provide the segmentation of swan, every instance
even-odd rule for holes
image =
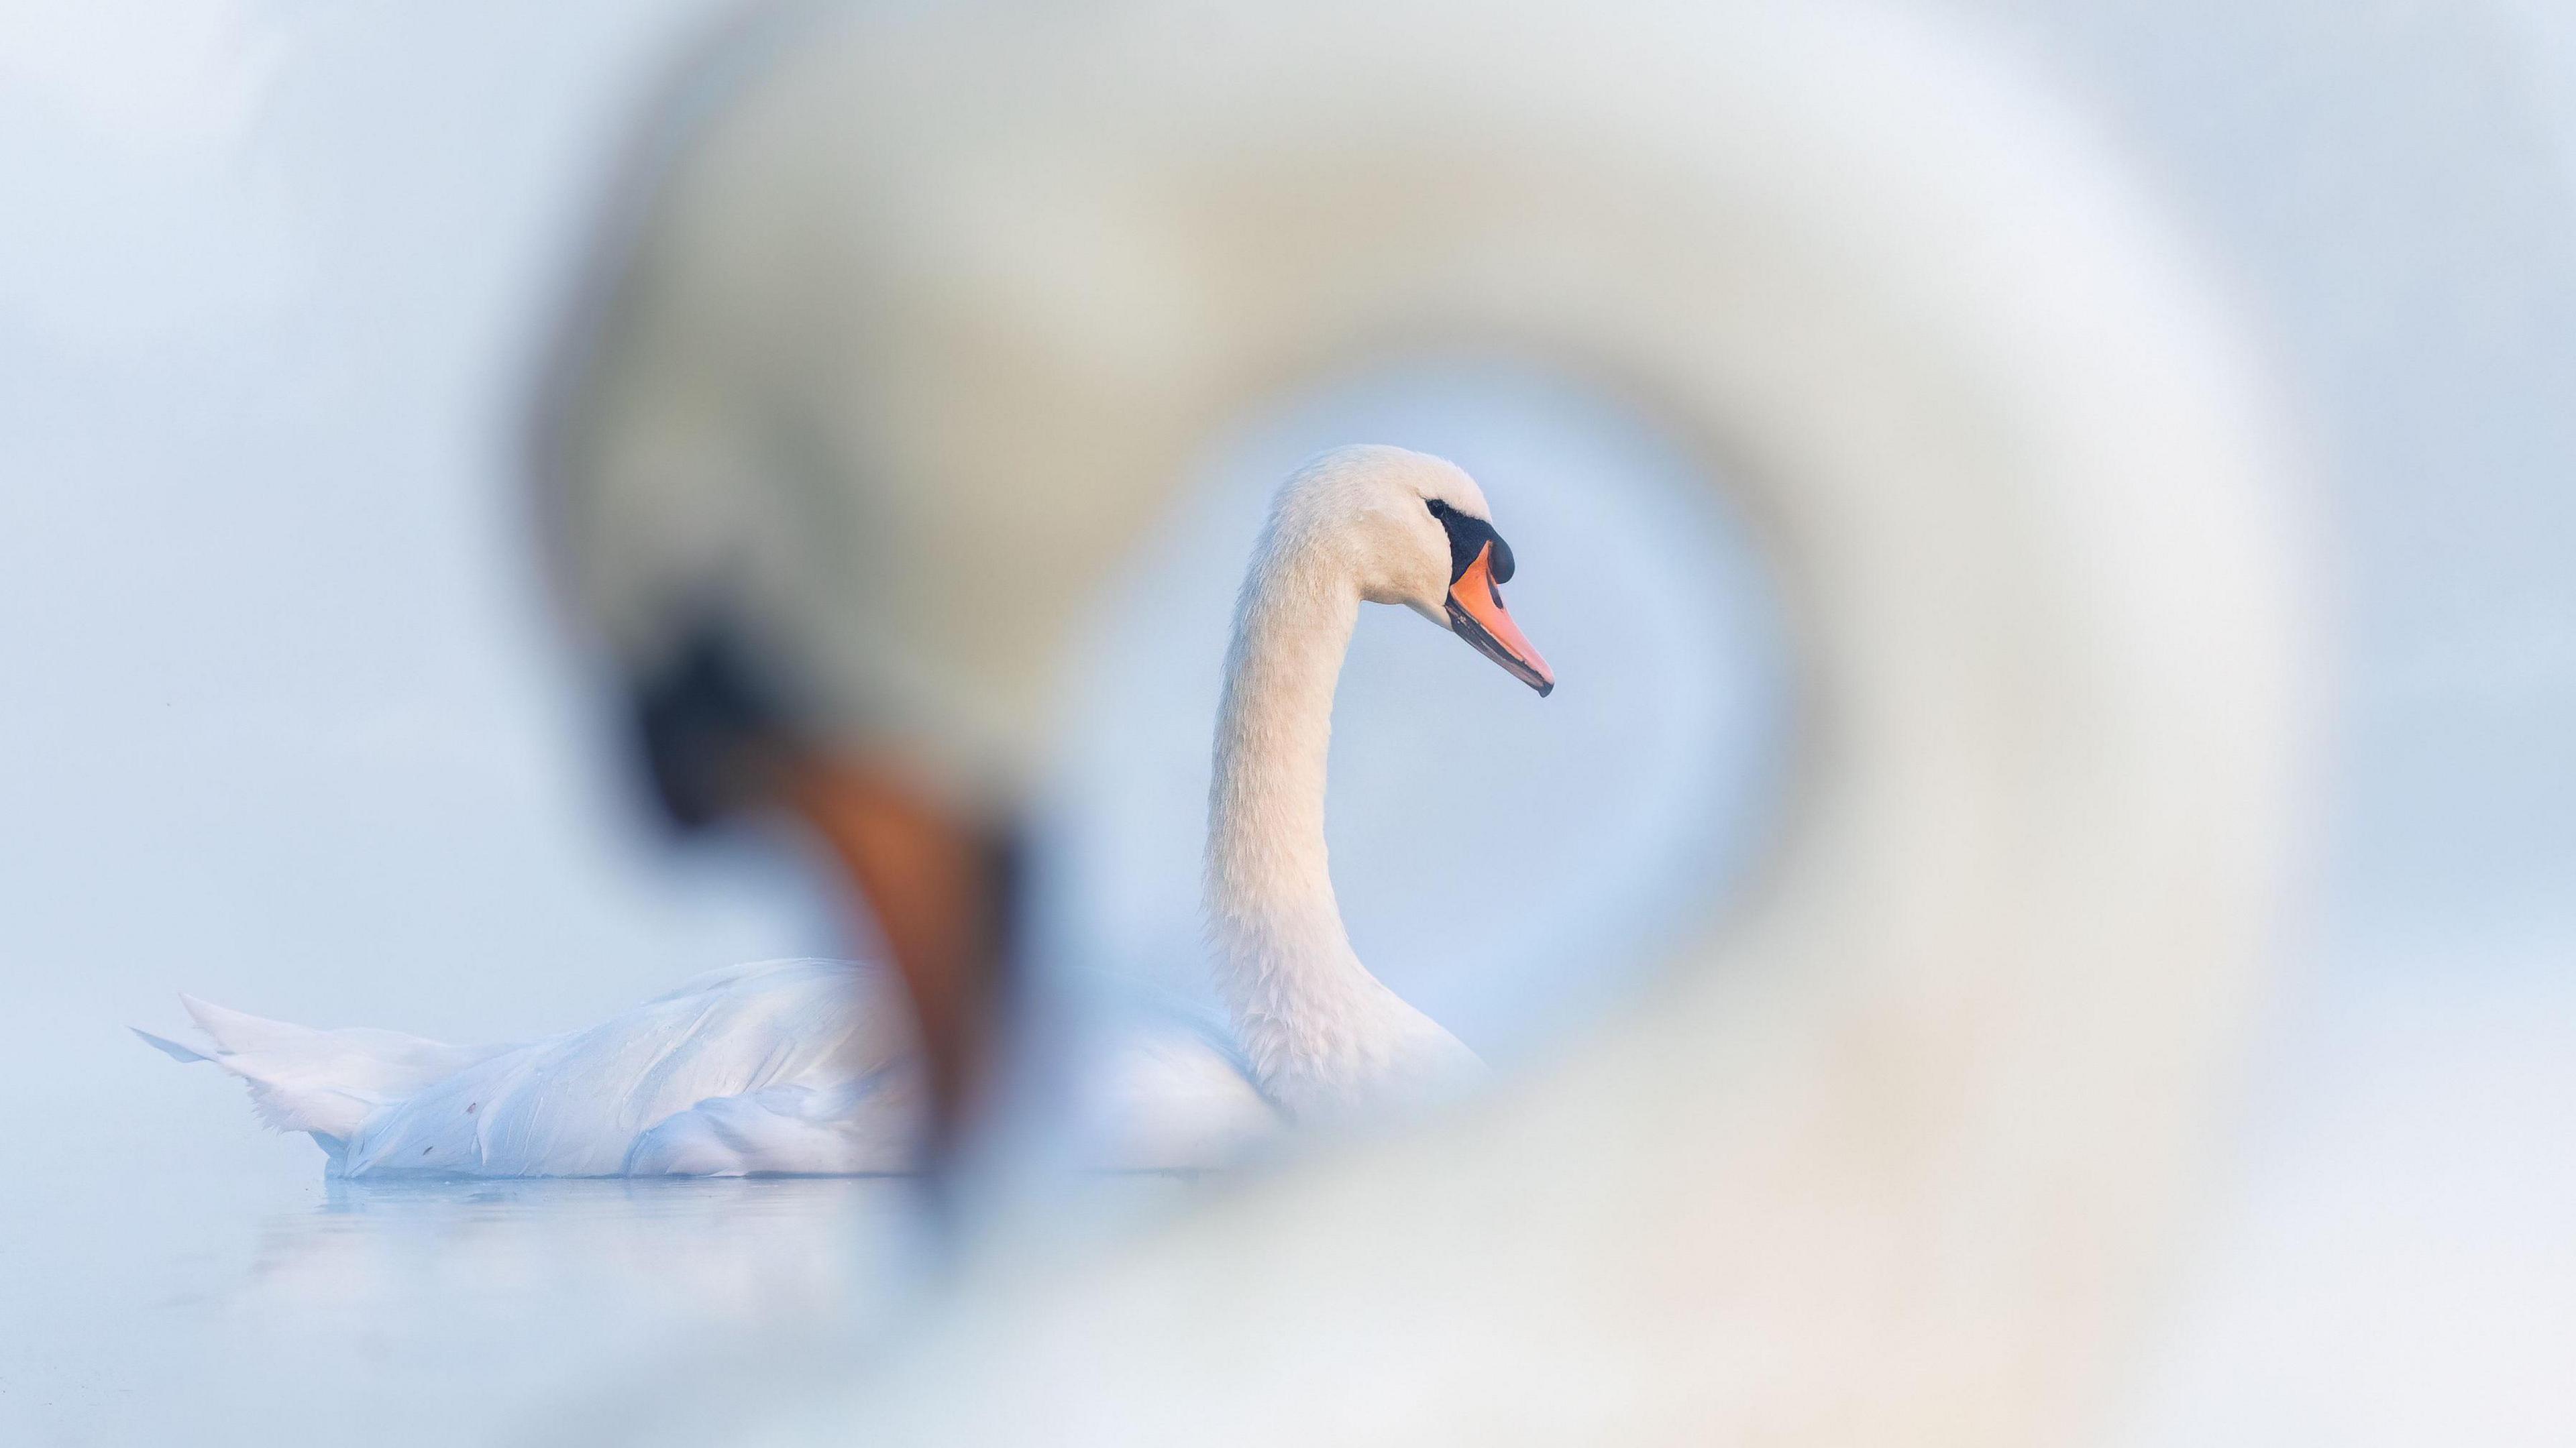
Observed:
[[[1785,814],[1765,866],[1670,944],[1657,985],[1507,1088],[1384,1140],[1299,1161],[1081,1260],[992,1270],[831,1381],[652,1441],[1087,1443],[2054,1443],[2080,1440],[2129,1372],[2214,1125],[2235,1035],[2263,979],[2296,824],[2308,660],[2292,435],[2241,317],[2145,187],[2045,85],[1943,8],[1837,0],[1499,6],[1452,0],[1338,0],[1224,10],[1153,0],[1050,9],[967,0],[946,6],[793,6],[794,26],[696,56],[640,147],[650,191],[626,218],[573,424],[575,537],[623,536],[625,549],[568,549],[569,593],[622,675],[646,678],[697,598],[780,650],[784,676],[820,682],[822,728],[1013,801],[1011,730],[1043,686],[1042,628],[1066,572],[1090,573],[1245,410],[1352,364],[1471,346],[1558,368],[1656,417],[1757,524],[1793,623],[1798,729]],[[805,547],[844,505],[900,524],[919,574],[831,572]],[[785,471],[846,487],[740,497],[732,481]],[[941,589],[971,577],[1005,592],[983,611]]]
[[[1238,601],[1215,737],[1204,889],[1217,977],[1231,1033],[1165,1010],[1131,1024],[1081,1090],[1102,1168],[1174,1170],[1220,1166],[1285,1121],[1332,1120],[1439,1100],[1475,1083],[1483,1066],[1462,1042],[1386,987],[1352,951],[1330,880],[1324,831],[1327,756],[1335,685],[1363,602],[1403,604],[1458,635],[1544,697],[1554,675],[1504,607],[1499,589],[1516,567],[1478,483],[1451,462],[1387,445],[1330,450],[1297,469],[1277,490]],[[244,1081],[269,1124],[311,1134],[344,1177],[426,1174],[508,1177],[896,1173],[922,1166],[925,1081],[915,1032],[897,981],[870,962],[798,958],[720,968],[589,1028],[520,1046],[457,1047],[380,1029],[306,1029],[182,997],[209,1050],[137,1032],[180,1061],[209,1062]]]

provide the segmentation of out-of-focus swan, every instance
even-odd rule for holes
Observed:
[[[2265,953],[2294,807],[2305,654],[2278,411],[2225,300],[2083,121],[1932,8],[1831,0],[1504,6],[1377,0],[1224,9],[1145,0],[1051,7],[803,5],[759,42],[708,58],[675,89],[613,248],[590,258],[600,295],[553,414],[559,584],[621,681],[649,702],[697,637],[738,639],[768,664],[793,731],[921,777],[955,816],[1008,824],[1046,707],[1060,619],[1244,411],[1345,364],[1468,346],[1554,363],[1659,417],[1757,517],[1794,621],[1800,725],[1786,820],[1757,883],[1674,941],[1652,993],[1466,1111],[1192,1204],[1186,1219],[1080,1263],[992,1272],[803,1403],[781,1393],[665,1441],[1116,1443],[1475,1443],[2033,1444],[2080,1440],[2129,1366]]]
[[[1455,632],[1544,695],[1554,679],[1503,607],[1498,587],[1515,568],[1477,483],[1450,463],[1392,447],[1350,447],[1319,456],[1281,486],[1240,598],[1216,739],[1206,877],[1207,904],[1233,1037],[1177,1016],[1138,1023],[1103,1059],[1098,1078],[1081,1082],[1102,1165],[1143,1170],[1217,1165],[1284,1114],[1310,1118],[1433,1098],[1481,1073],[1469,1049],[1382,984],[1352,953],[1327,870],[1323,809],[1333,693],[1362,601],[1405,604]],[[175,1058],[210,1061],[244,1080],[270,1124],[311,1133],[351,1177],[412,1172],[498,1176],[894,1172],[922,1159],[923,1083],[912,1019],[887,972],[859,962],[789,959],[717,970],[588,1029],[521,1046],[462,1048],[381,1030],[310,1030],[187,999],[212,1052],[144,1035]]]

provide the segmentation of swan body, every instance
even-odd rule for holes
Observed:
[[[1362,602],[1403,603],[1448,627],[1458,536],[1501,546],[1476,483],[1448,462],[1391,447],[1350,447],[1320,455],[1282,485],[1239,601],[1215,745],[1206,890],[1219,986],[1232,1018],[1232,1038],[1171,1012],[1139,1016],[1085,1070],[1075,1089],[1097,1167],[1172,1171],[1223,1165],[1286,1119],[1338,1119],[1444,1098],[1483,1075],[1470,1050],[1373,976],[1352,951],[1332,888],[1324,838],[1325,773],[1334,690]],[[138,1033],[176,1059],[210,1062],[245,1081],[271,1124],[312,1134],[347,1177],[414,1173],[519,1177],[892,1173],[918,1169],[926,1153],[923,1066],[901,992],[886,971],[866,963],[801,958],[714,970],[593,1027],[519,1046],[457,1047],[378,1029],[313,1030],[183,998],[212,1051]]]
[[[910,1172],[921,1160],[922,1082],[901,1000],[885,970],[862,961],[791,959],[723,967],[586,1029],[516,1046],[458,1047],[375,1029],[318,1030],[264,1019],[183,997],[213,1049],[204,1051],[139,1032],[179,1060],[210,1062],[243,1080],[270,1125],[312,1133],[344,1176],[453,1175],[501,1177],[826,1175]],[[1176,1170],[1217,1165],[1269,1130],[1276,1115],[1211,1035],[1178,1016],[1138,1022],[1105,1056],[1087,1111],[1109,1125],[1098,1164],[1121,1169]]]
[[[522,1045],[462,1049],[378,1029],[320,1030],[274,1022],[188,998],[187,1009],[214,1046],[209,1053],[146,1036],[174,1057],[207,1060],[245,1081],[263,1117],[281,1129],[309,1131],[349,1177],[407,1173],[519,1176],[799,1173],[895,1169],[910,1160],[917,1083],[909,1076],[901,1020],[874,1008],[887,991],[879,970],[854,962],[785,959],[710,972],[589,1028]]]

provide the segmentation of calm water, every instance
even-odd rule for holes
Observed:
[[[765,1363],[848,1339],[919,1279],[903,1266],[917,1240],[915,1186],[892,1179],[726,1182],[325,1183],[318,1153],[296,1139],[301,1169],[255,1140],[232,1166],[200,1158],[183,1170],[32,1176],[13,1185],[6,1270],[11,1308],[0,1331],[0,1440],[12,1443],[459,1443],[518,1439],[542,1423],[601,1422],[674,1363],[715,1389]],[[183,1118],[193,1097],[242,1110],[214,1080],[162,1081]]]
[[[900,1180],[326,1184],[316,1148],[257,1128],[232,1083],[150,1053],[95,1012],[42,1003],[0,1021],[0,1091],[13,1106],[0,1199],[0,1444],[539,1444],[624,1441],[638,1427],[725,1421],[748,1398],[864,1365],[875,1332],[901,1327],[924,1282],[914,1185]],[[2184,1443],[2359,1442],[2450,1441],[2444,1423],[2483,1443],[2561,1442],[2576,1413],[2563,1363],[2576,1335],[2576,1260],[2565,1228],[2576,1194],[2566,1120],[2576,988],[2559,931],[2436,971],[2420,946],[2348,963],[2292,989],[2262,1041],[2235,1147],[2114,1437],[2125,1448]],[[1188,1186],[1152,1179],[1094,1184],[1096,1205],[1133,1215],[1178,1205]]]
[[[365,1445],[627,1442],[644,1426],[671,1432],[739,1417],[745,1401],[867,1361],[877,1333],[904,1322],[944,1256],[915,1181],[891,1178],[730,1181],[328,1181],[316,1146],[258,1127],[233,1081],[166,1061],[82,1006],[67,1001],[0,1020],[0,1091],[23,1108],[4,1141],[13,1168],[0,1176],[0,1445]],[[1176,1207],[1194,1188],[1170,1177],[1107,1177],[1066,1184],[1071,1209],[1048,1213],[1049,1232],[1070,1241]]]

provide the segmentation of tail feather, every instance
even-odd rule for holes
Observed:
[[[276,1129],[308,1132],[330,1152],[338,1153],[368,1115],[384,1103],[409,1095],[508,1047],[460,1047],[395,1032],[367,1028],[315,1029],[258,1017],[183,995],[181,1003],[215,1048],[207,1052],[137,1029],[144,1042],[182,1062],[208,1062],[245,1082],[260,1118]]]
[[[137,1028],[130,1028],[144,1042],[174,1059],[183,1063],[205,1062],[212,1059],[205,1054],[185,1045]]]
[[[325,1032],[256,1016],[182,993],[178,999],[198,1028],[224,1053],[247,1054],[288,1047]]]

